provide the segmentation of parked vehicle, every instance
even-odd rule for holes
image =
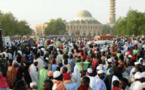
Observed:
[[[12,45],[12,44],[11,40],[9,36],[3,38],[4,46],[5,47],[9,46],[10,49]]]
[[[98,41],[88,41],[87,44],[89,45],[90,44],[95,45],[96,44],[101,46],[105,45],[106,42],[108,46],[109,45],[110,46],[113,42],[114,41],[106,40],[100,40]]]
[[[106,40],[113,39],[115,37],[111,35],[107,35],[105,36],[96,36],[95,35],[94,40]]]

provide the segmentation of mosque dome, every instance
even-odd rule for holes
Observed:
[[[80,20],[78,21],[84,20],[88,20],[88,21],[92,20],[93,22],[94,19],[89,11],[85,10],[83,10],[79,12],[78,13],[75,18],[75,20]]]
[[[83,10],[79,12],[76,16],[77,17],[92,17],[91,13],[90,12],[86,10]]]

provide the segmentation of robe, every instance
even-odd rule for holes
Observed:
[[[74,81],[78,86],[79,87],[80,86],[81,74],[79,70],[78,70],[76,65],[75,64],[74,71],[72,74],[72,81]]]
[[[39,73],[39,75],[38,86],[37,90],[42,90],[42,88],[43,84],[47,77],[48,70],[44,69],[41,69]]]
[[[38,73],[43,67],[43,63],[44,63],[42,59],[38,58],[37,61],[38,59],[38,66],[37,64],[38,69]]]
[[[106,86],[103,80],[99,78],[96,80],[96,84],[94,85],[96,85],[95,90],[107,90]],[[94,90],[94,89],[93,88],[93,90]]]
[[[90,84],[89,85],[91,89],[93,86],[93,82],[95,78],[96,77],[90,76],[86,76],[90,78]]]
[[[135,82],[131,84],[130,89],[131,90],[142,90],[144,89],[141,89],[145,87],[144,84],[139,81],[135,81]]]
[[[37,84],[38,80],[38,74],[36,66],[33,64],[32,63],[29,69],[29,73],[32,80],[32,82],[36,82]]]

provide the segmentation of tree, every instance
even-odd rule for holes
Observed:
[[[111,27],[108,25],[104,25],[102,31],[102,33],[103,35],[110,34]]]
[[[0,26],[3,30],[3,31],[6,36],[8,35],[12,36],[13,35],[26,35],[31,34],[32,30],[29,26],[26,21],[20,21],[20,22],[14,17],[12,13],[2,13],[0,10]]]
[[[67,23],[65,21],[60,18],[58,18],[58,19],[50,21],[47,25],[47,27],[45,29],[45,35],[63,35],[66,31],[65,23]]]
[[[145,13],[139,12],[135,10],[129,10],[129,12],[128,12],[126,17],[120,18],[117,20],[114,26],[113,33],[115,35],[136,35],[134,36],[140,35],[144,35],[145,33]]]
[[[25,21],[20,21],[18,24],[20,31],[19,29],[19,34],[22,35],[30,35],[32,33],[32,29],[30,28],[29,27],[28,23]]]

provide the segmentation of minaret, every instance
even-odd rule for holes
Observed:
[[[110,24],[114,24],[115,22],[115,16],[116,18],[115,11],[115,0],[110,0]]]

